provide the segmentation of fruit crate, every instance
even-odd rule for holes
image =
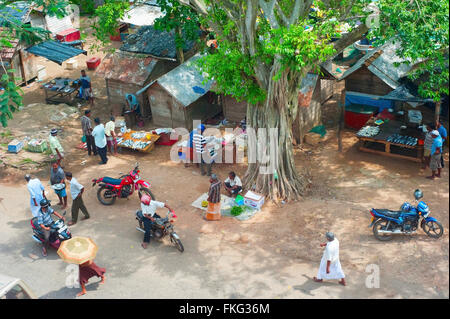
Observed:
[[[27,149],[28,151],[32,152],[41,153],[45,152],[48,148],[48,146],[46,141],[41,139],[32,139],[32,140],[28,142]]]
[[[8,144],[8,152],[14,153],[18,153],[23,147],[24,146],[23,141],[20,141],[16,139],[12,141]]]

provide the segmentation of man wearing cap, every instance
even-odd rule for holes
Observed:
[[[37,217],[40,207],[40,202],[42,199],[46,199],[44,186],[38,178],[33,178],[33,180],[29,174],[25,175],[25,179],[27,182],[27,188],[30,194],[30,206],[31,212],[34,217]]]
[[[64,178],[65,180],[65,175],[63,170],[58,164],[56,161],[52,163],[52,167],[50,173],[51,173],[50,178],[50,182],[53,188],[59,199],[59,201],[58,205],[61,205],[64,210],[67,206],[67,198],[66,189]],[[57,186],[63,186],[61,187],[56,188],[58,187]]]
[[[205,218],[208,220],[219,220],[221,216],[220,210],[221,204],[221,193],[220,186],[221,188],[221,183],[216,174],[211,174],[210,181],[210,186],[207,199],[208,203],[207,214],[206,212]]]
[[[431,149],[430,170],[431,168],[432,174],[433,175],[426,177],[433,180],[437,177],[440,178],[441,176],[441,172],[442,164],[441,166],[442,148],[442,139],[438,131],[434,129],[431,133],[431,134],[433,138],[433,143]]]
[[[322,257],[317,277],[312,278],[316,282],[323,282],[323,280],[334,280],[339,279],[339,284],[346,286],[345,277],[339,259],[339,241],[337,240],[332,232],[326,232],[325,236],[328,242],[320,244],[320,247],[326,247]]]
[[[64,216],[61,215],[50,207],[50,202],[46,199],[42,199],[40,202],[40,208],[37,215],[37,223],[41,228],[44,234],[44,243],[42,249],[42,253],[45,258],[47,255],[47,250],[49,243],[50,234],[51,234],[50,230],[51,230],[50,226],[53,222],[51,215],[53,214],[59,218],[65,220]]]
[[[64,150],[61,145],[57,137],[57,133],[58,133],[57,129],[52,129],[51,131],[48,139],[50,148],[52,153],[52,157],[58,157],[58,165],[60,162],[64,157]]]
[[[81,122],[83,134],[86,138],[86,141],[88,153],[89,157],[90,156],[92,151],[94,155],[95,157],[97,155],[97,151],[94,138],[92,135],[92,131],[93,131],[90,117],[91,115],[91,111],[89,110],[85,110],[85,115],[81,118]]]
[[[100,123],[100,119],[95,117],[94,121],[96,125],[93,131],[92,130],[92,134],[95,140],[95,144],[97,147],[97,152],[101,158],[101,162],[98,163],[101,164],[106,164],[108,160],[107,155],[107,144],[104,126]]]
[[[443,126],[441,121],[436,121],[436,126],[438,133],[439,131],[440,136],[442,139],[441,158],[441,165],[443,169],[444,167],[444,160],[443,156],[444,152],[444,148],[447,138],[447,131],[444,126]]]

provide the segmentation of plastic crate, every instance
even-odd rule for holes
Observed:
[[[37,139],[32,139],[29,143],[28,141],[27,150],[31,152],[41,153],[45,152],[48,148],[47,143],[45,140]]]
[[[8,145],[8,152],[14,153],[18,153],[23,147],[24,146],[23,142],[15,139],[16,140],[11,141]]]
[[[95,70],[100,63],[101,62],[100,58],[94,57],[93,57],[86,61],[87,65],[87,68],[90,70]]]

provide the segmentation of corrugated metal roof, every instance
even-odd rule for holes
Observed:
[[[24,1],[18,1],[0,10],[0,15],[2,15],[6,16],[8,20],[12,20],[15,23],[28,23],[29,21],[29,15],[31,11],[31,7],[30,4]],[[0,26],[8,22],[5,19],[0,16]]]
[[[415,65],[402,63],[400,62],[406,61],[398,56],[397,57],[396,51],[400,46],[399,42],[394,43],[392,40],[374,50],[369,52],[354,65],[344,73],[340,80],[344,79],[364,65],[368,65],[368,69],[394,90],[401,85],[399,79],[406,76]],[[401,64],[397,67],[393,64],[398,62]],[[369,60],[374,57],[373,61]]]
[[[97,76],[101,76],[107,79],[113,79],[128,83],[132,83],[138,85],[144,85],[158,62],[158,60],[147,56],[129,53],[119,51],[115,53],[107,55],[103,60],[96,72]]]
[[[161,10],[160,7],[152,5],[143,5],[134,7],[128,11],[120,21],[121,22],[130,24],[138,26],[148,26],[153,25],[156,19],[161,17],[164,15]]]
[[[176,60],[176,49],[174,32],[173,30],[169,32],[155,30],[153,26],[143,26],[134,34],[129,35],[126,39],[120,50],[135,53],[139,53],[148,54],[160,58],[164,58],[172,60]],[[195,41],[187,41],[183,51],[189,51],[194,47]]]
[[[314,74],[308,73],[303,79],[301,83],[298,95],[298,103],[300,107],[307,107],[310,105],[312,98],[319,76],[318,74]]]
[[[83,54],[87,55],[87,52],[52,40],[49,40],[33,46],[25,50],[33,54],[44,57],[49,60],[57,63],[61,65],[65,61],[73,57],[78,55]]]
[[[193,62],[201,57],[200,53],[196,55],[184,63],[162,76],[157,81],[157,83],[173,96],[178,101],[184,106],[186,107],[193,103],[209,91],[212,85],[213,81],[209,81],[204,85],[202,83],[205,79]]]

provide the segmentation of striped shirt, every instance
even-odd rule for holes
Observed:
[[[424,149],[431,150],[431,149],[433,142],[433,138],[430,132],[429,131],[426,135],[424,143]]]
[[[194,133],[193,136],[193,143],[196,153],[203,154],[205,151],[205,146],[207,142],[207,140],[203,135],[196,133]]]
[[[208,194],[208,201],[211,203],[219,203],[221,199],[220,189],[221,185],[221,183],[220,181],[216,181],[216,182],[211,184]]]
[[[37,216],[37,222],[39,225],[43,224],[44,226],[48,226],[53,223],[53,220],[51,216],[54,212],[54,210],[50,207],[48,207],[46,212],[45,213],[40,209]]]
[[[82,130],[84,135],[86,136],[90,136],[91,134],[92,126],[90,118],[86,116],[83,116],[81,119]]]

